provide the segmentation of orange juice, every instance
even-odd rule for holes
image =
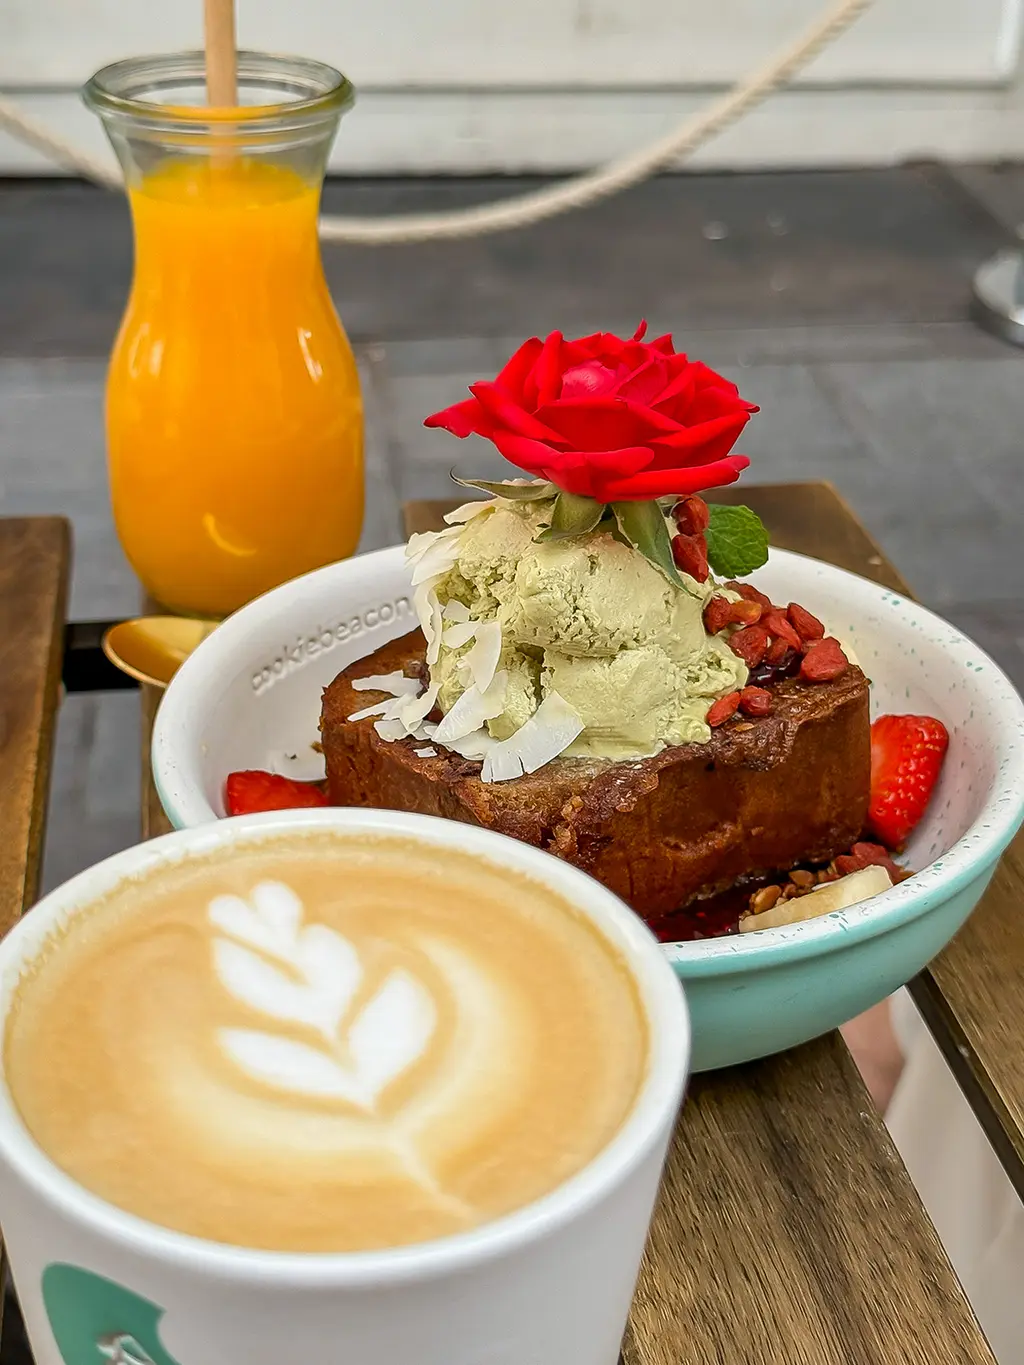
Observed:
[[[363,516],[363,423],[359,381],[350,345],[334,310],[323,273],[316,227],[320,187],[287,166],[225,153],[222,157],[170,159],[144,175],[130,192],[135,236],[135,273],[127,310],[112,357],[107,388],[107,436],[114,517],[123,549],[148,592],[171,610],[214,616],[225,615],[271,586],[355,551]]]

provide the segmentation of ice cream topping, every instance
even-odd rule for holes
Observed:
[[[560,540],[537,539],[551,523],[553,501],[495,498],[456,509],[445,531],[414,536],[407,552],[413,571],[415,607],[428,645],[429,684],[419,697],[410,697],[399,679],[387,678],[388,688],[402,694],[357,715],[377,714],[377,732],[387,739],[413,737],[482,761],[484,781],[500,781],[535,770],[555,757],[640,758],[671,744],[706,741],[711,735],[706,716],[712,700],[745,685],[748,670],[723,637],[708,634],[702,618],[711,595],[725,591],[709,577],[702,583],[682,573],[679,588],[636,550],[602,529]],[[439,724],[425,720],[436,705],[444,714]]]

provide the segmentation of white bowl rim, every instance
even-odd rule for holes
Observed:
[[[1001,717],[1006,729],[1006,752],[995,781],[974,821],[946,851],[907,881],[850,908],[793,925],[721,938],[663,944],[670,960],[684,979],[724,975],[757,967],[780,965],[819,955],[891,931],[929,912],[989,872],[1024,820],[1024,702],[1002,669],[973,640],[916,600],[825,561],[772,547],[772,559],[810,564],[850,592],[868,589],[891,606],[911,605],[916,619],[925,620],[951,645],[966,646],[984,670],[973,679],[985,693],[990,714]],[[154,724],[151,755],[153,777],[160,801],[176,828],[221,819],[198,791],[198,783],[183,784],[172,752],[172,737],[187,726],[192,696],[214,687],[221,665],[248,636],[251,618],[272,598],[278,606],[301,602],[312,579],[339,570],[337,563],[290,581],[254,600],[225,621],[181,666],[164,696]],[[388,563],[403,546],[394,545],[357,557],[363,564]]]

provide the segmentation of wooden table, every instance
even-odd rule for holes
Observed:
[[[831,1035],[782,1056],[695,1079],[675,1135],[623,1350],[623,1365],[917,1365],[990,1365],[993,1359],[920,1202],[838,1034]],[[1019,1189],[1024,1189],[1024,1009],[1017,997],[1024,961],[1024,846],[1018,841],[967,929],[911,987]],[[26,903],[38,871],[38,830],[55,692],[56,629],[67,548],[56,528],[23,530],[0,540],[0,650],[35,661],[0,676],[0,718],[17,715],[16,782],[0,796],[4,830],[18,830],[3,852],[0,911],[10,923]],[[817,556],[904,591],[906,587],[830,486],[807,484],[744,489],[740,498],[759,510],[777,544]],[[24,573],[19,536],[43,536],[49,572]],[[149,836],[167,828],[147,772],[142,795],[144,832]],[[408,530],[434,526],[447,503],[415,503],[407,509]],[[26,604],[28,590],[39,603],[24,626],[8,603]],[[147,734],[155,699],[146,697]]]
[[[35,900],[38,889],[60,682],[71,545],[69,524],[62,518],[0,519],[0,788],[0,933],[5,933]],[[6,1268],[0,1247],[0,1268],[6,1280]],[[0,1328],[2,1324],[4,1296],[0,1296]]]

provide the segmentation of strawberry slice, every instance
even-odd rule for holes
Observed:
[[[930,717],[909,715],[886,715],[876,720],[871,727],[871,780],[868,819],[871,830],[888,849],[898,851],[923,816],[939,774],[948,744],[948,734],[942,722]]]
[[[228,814],[232,816],[259,812],[327,806],[327,798],[319,783],[299,781],[260,770],[247,770],[232,772],[226,780],[225,799]]]

